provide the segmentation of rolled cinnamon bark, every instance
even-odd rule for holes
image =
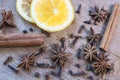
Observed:
[[[25,47],[38,46],[42,45],[44,42],[44,35],[42,34],[0,34],[0,47]]]
[[[120,12],[120,5],[117,3],[116,3],[113,10],[112,14],[110,18],[106,29],[101,43],[100,46],[100,48],[104,50],[104,51],[108,51],[110,44],[112,39],[117,25],[119,20]]]

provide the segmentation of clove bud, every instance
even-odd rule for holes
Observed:
[[[3,64],[6,65],[12,61],[13,59],[14,58],[10,56],[8,57],[7,58]]]
[[[37,56],[43,53],[44,51],[45,53],[46,48],[45,47],[41,47],[38,52],[38,53],[35,54],[35,56]]]
[[[81,52],[83,50],[80,49],[78,49],[76,56],[78,59],[81,59],[81,55],[82,57]]]
[[[81,72],[73,73],[71,70],[68,72],[71,76],[78,77],[86,75],[87,74],[83,71],[79,71]]]
[[[39,72],[37,72],[33,75],[37,78],[40,78],[40,76]]]
[[[70,45],[70,47],[74,47],[74,46],[77,42],[79,38],[82,38],[82,36],[74,36],[74,39]]]
[[[52,75],[56,77],[60,77],[62,72],[62,68],[60,67],[59,66],[58,71],[57,73],[52,71],[51,74]]]
[[[63,37],[60,39],[61,47],[62,48],[64,48],[65,44],[65,37]]]
[[[78,33],[81,33],[84,28],[85,30],[85,26],[83,25],[81,25],[78,31]]]
[[[81,3],[78,7],[78,10],[77,8],[76,13],[80,14],[81,8]]]
[[[92,24],[92,21],[90,20],[86,21],[83,22],[86,24]]]
[[[20,71],[10,65],[7,66],[14,72],[17,73]]]

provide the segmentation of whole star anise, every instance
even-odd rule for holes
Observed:
[[[95,34],[94,30],[92,29],[94,28],[90,28],[90,33],[88,37],[87,38],[88,42],[93,45],[94,45],[98,43],[101,37],[101,34]]]
[[[102,53],[97,57],[99,58],[96,58],[97,61],[93,63],[93,67],[95,68],[95,74],[101,74],[101,76],[105,75],[107,72],[111,67],[111,66],[106,62],[110,60],[106,57],[108,56]]]
[[[0,29],[1,29],[5,26],[9,27],[8,26],[15,28],[13,27],[15,27],[17,26],[13,23],[12,18],[12,11],[11,10],[7,12],[4,10],[3,9],[1,13],[3,18],[2,19],[0,22]]]
[[[67,58],[71,55],[65,52],[66,48],[60,48],[62,47],[58,44],[55,44],[51,51],[51,56],[50,57],[51,61],[55,64],[53,65],[60,66],[62,69],[65,65],[67,61],[68,63],[69,58]]]
[[[30,67],[33,66],[34,66],[35,62],[35,54],[33,53],[29,55],[26,55],[22,57],[21,57],[20,61],[21,59],[21,63],[17,66],[17,68],[21,68],[20,67],[27,71],[30,71]]]
[[[89,14],[94,22],[95,26],[96,25],[101,22],[105,21],[108,17],[109,14],[107,10],[104,9],[104,7],[100,9],[99,10],[98,6],[94,6],[94,11],[90,11]]]
[[[97,51],[94,45],[93,47],[91,44],[87,44],[87,45],[84,49],[84,58],[89,61],[93,61],[94,58],[95,60],[97,53]]]

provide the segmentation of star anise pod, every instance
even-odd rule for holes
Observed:
[[[14,28],[15,27],[17,26],[13,23],[12,18],[12,11],[11,10],[7,12],[4,10],[3,9],[1,13],[3,18],[2,19],[0,22],[0,29],[1,29],[5,26],[9,26]]]
[[[22,57],[21,57],[20,61],[21,59],[21,63],[17,66],[17,68],[21,68],[20,67],[27,71],[30,71],[30,67],[33,66],[34,66],[35,62],[35,54],[33,53],[29,55],[26,55]]]
[[[106,57],[108,56],[102,53],[97,57],[99,58],[96,58],[97,61],[93,63],[93,67],[95,68],[95,74],[101,74],[101,76],[105,75],[109,70],[111,67],[111,66],[106,62],[110,60]]]
[[[94,30],[92,29],[94,28],[90,28],[90,33],[88,37],[87,38],[88,42],[93,45],[94,45],[98,43],[101,37],[101,34],[95,34]]]
[[[94,22],[95,26],[96,25],[101,22],[105,21],[108,17],[109,14],[107,10],[104,9],[104,7],[100,9],[99,10],[98,6],[94,6],[94,11],[90,11],[89,14]]]
[[[69,58],[67,58],[71,55],[65,52],[66,48],[67,47],[63,48],[60,48],[62,47],[58,44],[55,44],[51,51],[51,56],[50,57],[51,61],[55,64],[53,65],[60,66],[62,68],[65,66],[66,62],[70,61],[69,60]]]
[[[84,49],[84,58],[89,61],[93,61],[93,59],[95,59],[97,55],[97,51],[95,46],[92,46],[92,45],[88,43],[86,47]]]

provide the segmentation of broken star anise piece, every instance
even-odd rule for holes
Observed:
[[[101,22],[105,21],[108,17],[109,14],[107,10],[104,9],[104,7],[100,9],[99,10],[98,6],[94,6],[94,11],[90,11],[89,14],[94,22],[95,26],[96,25]]]
[[[94,30],[92,29],[94,28],[90,28],[90,33],[88,37],[87,38],[88,42],[93,45],[94,45],[98,43],[101,37],[101,34],[95,34]]]
[[[15,27],[17,26],[13,23],[12,18],[12,11],[11,10],[7,12],[4,10],[3,9],[1,13],[3,18],[2,19],[0,22],[0,29],[1,29],[5,26],[9,26],[14,28]]]
[[[102,53],[97,57],[99,58],[96,58],[97,61],[93,63],[93,67],[95,68],[95,74],[101,74],[101,76],[105,75],[109,70],[111,67],[111,66],[106,62],[110,60],[106,57],[108,56]]]
[[[84,58],[89,61],[93,61],[93,59],[95,59],[97,55],[97,51],[95,47],[96,46],[93,46],[89,44],[87,44],[87,45],[84,49]]]
[[[20,67],[27,71],[30,71],[30,67],[33,66],[34,66],[35,62],[35,54],[33,53],[29,55],[26,55],[22,57],[21,57],[20,61],[21,59],[21,63],[17,66],[17,68],[21,68]]]
[[[60,48],[62,47],[58,44],[55,44],[54,47],[53,49],[52,47],[51,54],[50,58],[54,65],[58,66],[62,68],[65,66],[66,62],[70,61],[69,60],[69,56],[71,55],[65,52],[66,48]]]

